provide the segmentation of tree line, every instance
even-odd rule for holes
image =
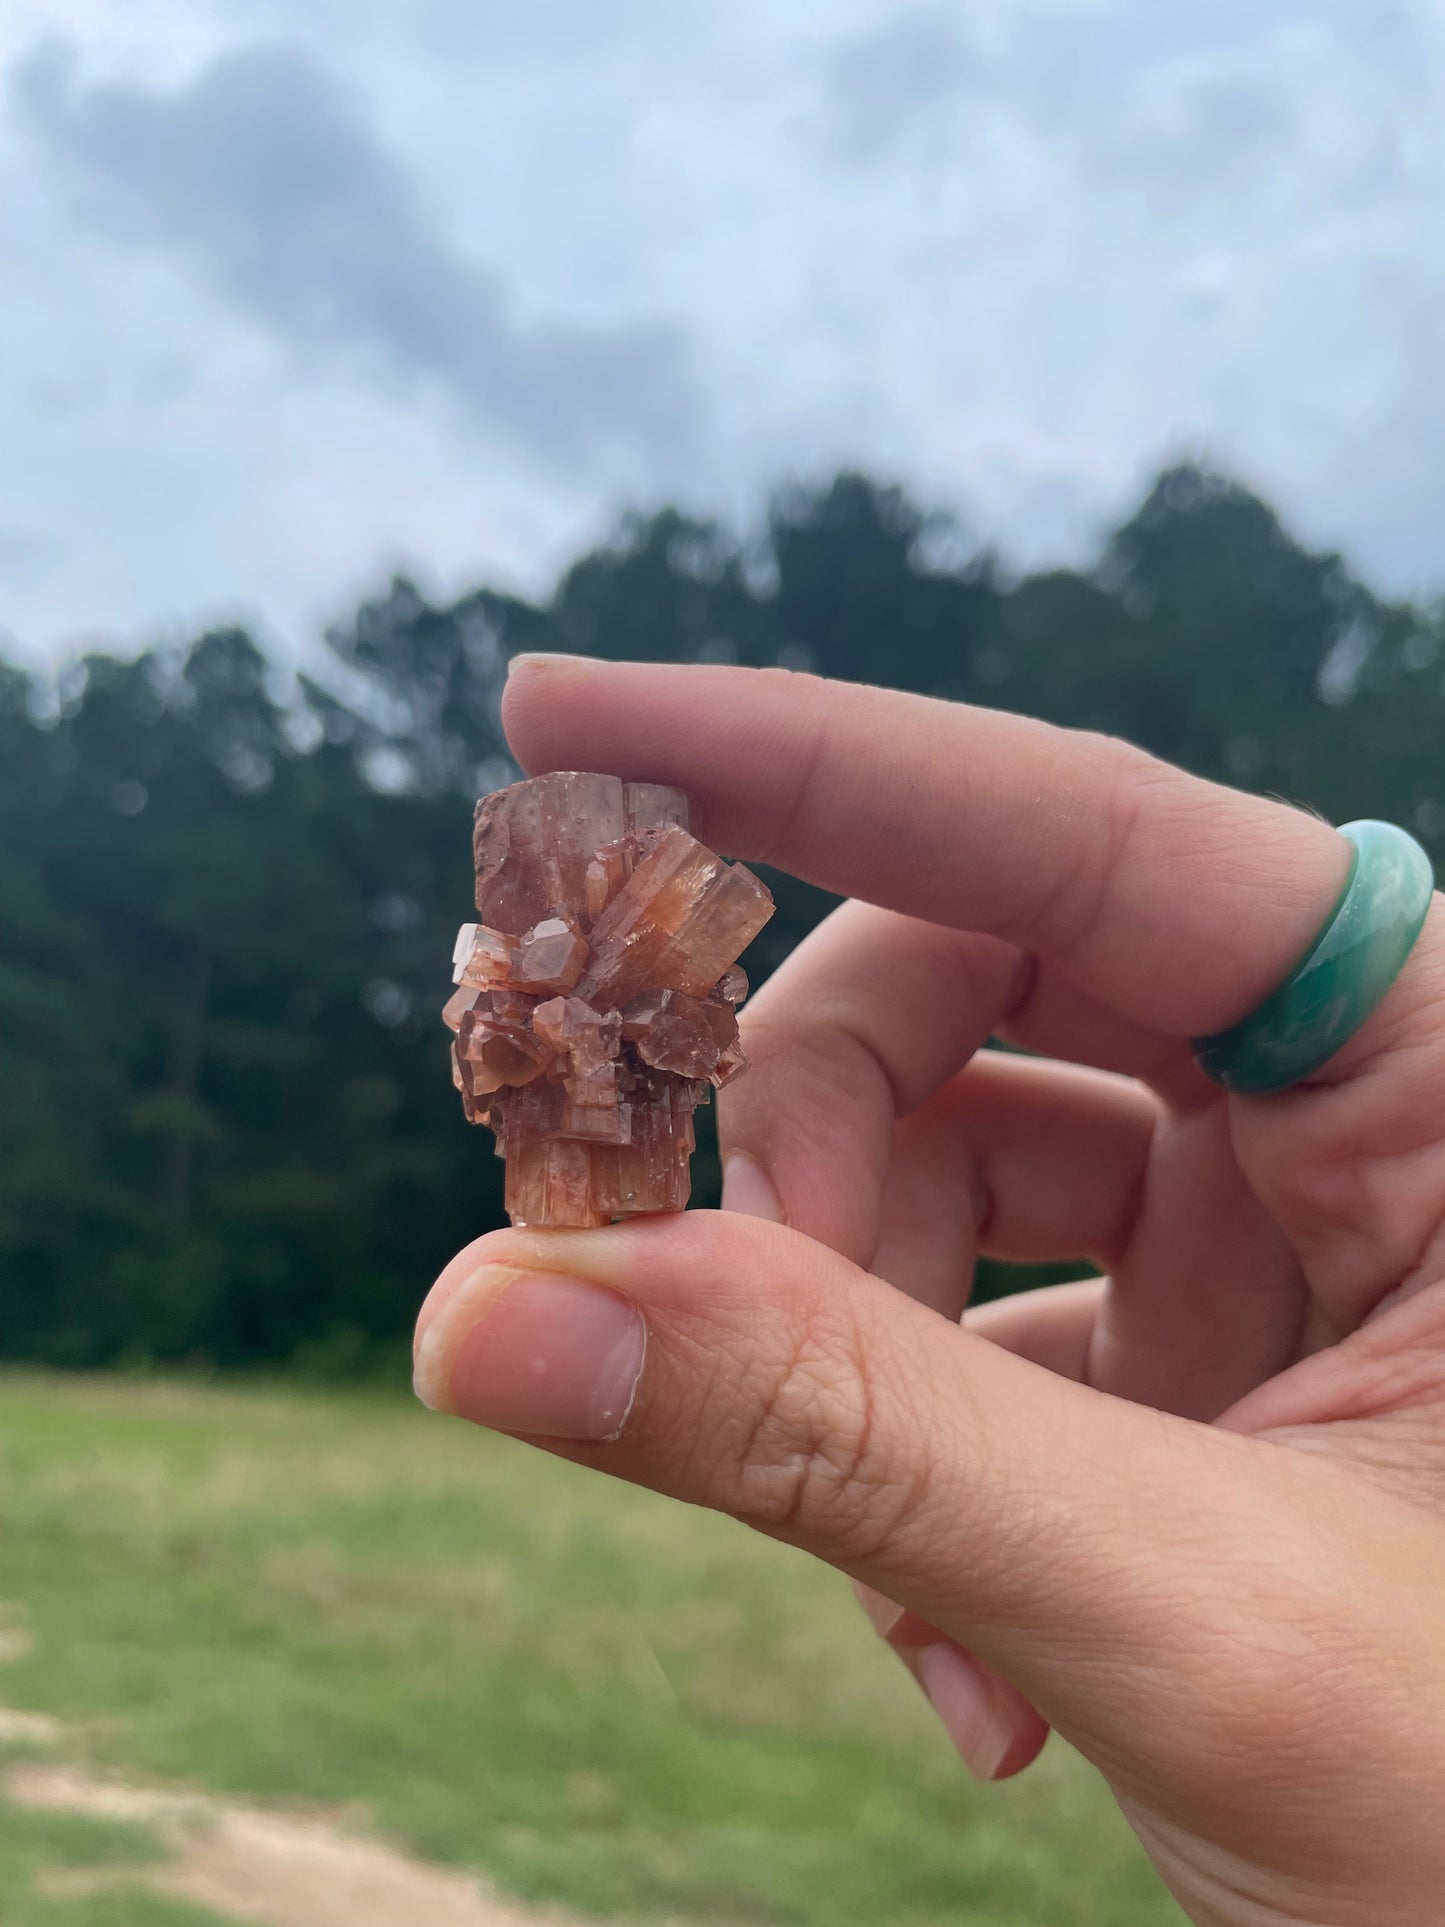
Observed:
[[[1257,496],[1222,475],[1183,466],[1163,475],[1087,566],[1019,574],[902,491],[855,473],[778,493],[761,528],[745,534],[666,510],[629,519],[536,602],[482,588],[440,608],[402,578],[330,633],[307,675],[286,675],[236,627],[130,658],[93,652],[50,681],[0,661],[0,1352],[68,1366],[177,1359],[229,1366],[291,1358],[338,1371],[404,1339],[420,1292],[454,1249],[500,1219],[500,1176],[486,1136],[462,1125],[438,1019],[452,937],[470,904],[469,802],[513,774],[496,720],[507,660],[521,649],[790,666],[1010,709],[1124,735],[1198,772],[1313,805],[1334,819],[1380,814],[1409,825],[1439,854],[1445,839],[1443,612],[1376,596],[1336,555],[1310,552]],[[829,907],[822,893],[776,877],[780,908],[753,961],[763,975]],[[701,1157],[698,1195],[712,1196],[716,1165]]]

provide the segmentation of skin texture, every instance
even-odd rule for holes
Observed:
[[[587,767],[687,787],[709,843],[850,895],[747,1008],[750,1075],[725,1095],[721,1118],[730,1210],[580,1232],[495,1232],[460,1255],[437,1282],[419,1323],[418,1387],[429,1402],[608,1472],[733,1514],[846,1572],[981,1778],[1021,1770],[1056,1726],[1103,1772],[1162,1875],[1195,1922],[1243,1927],[1438,1922],[1445,1863],[1445,922],[1438,896],[1419,946],[1377,1013],[1310,1085],[1276,1098],[1226,1099],[1193,1066],[1185,1039],[1238,1022],[1288,973],[1338,896],[1350,855],[1335,831],[1304,813],[1193,780],[1119,743],[1006,716],[785,674],[528,658],[517,666],[504,710],[509,739],[527,771]],[[977,1254],[1023,1259],[1091,1256],[1106,1278],[968,1312]],[[587,1315],[559,1326],[548,1278],[591,1283]],[[994,1034],[1037,1055],[975,1054]]]

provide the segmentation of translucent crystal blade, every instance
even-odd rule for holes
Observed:
[[[526,931],[550,917],[577,913],[585,904],[585,871],[599,848],[622,837],[627,828],[624,786],[616,777],[573,772],[558,772],[511,786],[483,798],[477,805],[473,844],[477,878],[476,903],[485,923],[501,931]]]
[[[682,829],[664,832],[596,923],[591,936],[593,959],[576,992],[591,1003],[625,1004],[647,987],[678,989],[699,998],[707,994],[767,922],[774,906],[766,886],[741,865],[729,866]]]

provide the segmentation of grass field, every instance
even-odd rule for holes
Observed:
[[[1171,1927],[1180,1921],[1094,1778],[1055,1741],[1037,1769],[1007,1788],[974,1788],[905,1679],[830,1574],[729,1524],[602,1481],[381,1394],[9,1377],[0,1390],[0,1704],[58,1720],[58,1738],[11,1730],[0,1757],[13,1795],[28,1756],[149,1787],[192,1788],[287,1811],[323,1812],[425,1859],[484,1871],[503,1891],[593,1920],[825,1927]],[[219,1916],[148,1890],[142,1873],[164,1850],[147,1826],[37,1808],[0,1793],[0,1927],[196,1927]],[[85,1870],[115,1869],[91,1892]]]

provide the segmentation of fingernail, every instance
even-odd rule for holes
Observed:
[[[853,1590],[860,1605],[878,1635],[886,1640],[904,1616],[906,1610],[862,1582],[853,1581]]]
[[[852,1581],[855,1595],[878,1635],[893,1647],[906,1662],[917,1652],[940,1641],[943,1637],[935,1626],[859,1581]]]
[[[456,1265],[454,1260],[443,1272],[429,1290],[418,1312],[413,1341],[414,1358],[418,1357],[428,1329],[470,1280],[472,1273]]]
[[[573,664],[596,661],[595,658],[563,652],[545,652],[529,651],[519,653],[508,660],[507,671],[509,676],[519,668],[536,665]]]
[[[721,1201],[722,1210],[780,1224],[785,1222],[782,1205],[776,1189],[767,1173],[750,1156],[736,1152],[725,1160]]]
[[[642,1375],[647,1331],[637,1307],[609,1290],[572,1277],[495,1266],[482,1268],[444,1304],[418,1341],[414,1380],[418,1397],[428,1406],[493,1429],[564,1440],[600,1442],[616,1438],[626,1422]]]
[[[913,1660],[918,1680],[966,1767],[982,1783],[995,1780],[1012,1743],[1013,1731],[997,1705],[990,1680],[974,1661],[950,1643],[937,1643],[920,1651]]]

